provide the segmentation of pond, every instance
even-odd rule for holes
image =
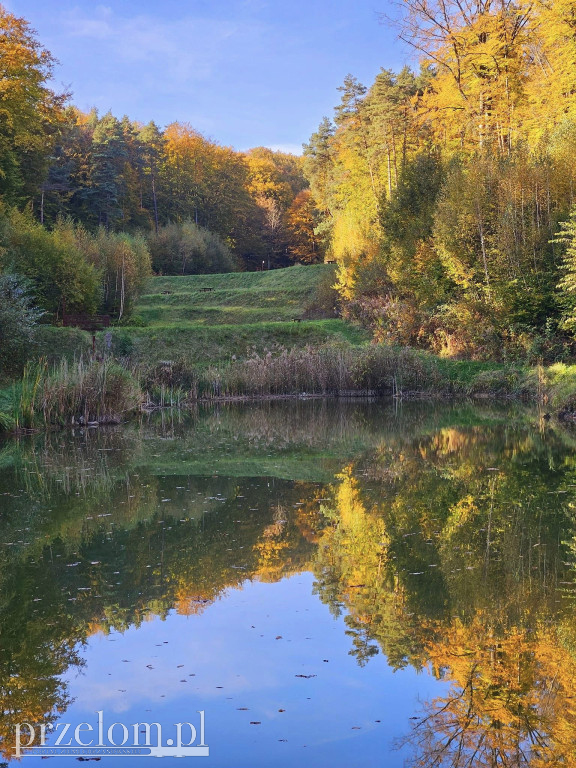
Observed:
[[[31,726],[20,727],[20,744],[28,765],[50,756],[56,766],[80,743],[144,745],[161,728],[164,745],[176,743],[180,726],[180,743],[210,751],[200,765],[241,768],[306,765],[336,768],[421,766],[564,766],[576,761],[576,435],[528,410],[485,406],[309,400],[211,407],[189,414],[166,412],[120,427],[29,436],[0,443],[0,763],[14,760],[17,724],[31,724],[36,739],[26,753]],[[80,758],[111,766],[125,765],[124,755],[100,750]]]

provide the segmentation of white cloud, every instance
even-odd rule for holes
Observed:
[[[241,22],[216,19],[187,17],[171,21],[162,21],[145,14],[128,18],[116,14],[107,6],[98,6],[92,15],[86,15],[77,10],[65,13],[63,20],[68,34],[71,38],[91,40],[100,45],[99,56],[107,56],[128,65],[140,65],[144,67],[142,74],[145,79],[161,79],[165,88],[191,81],[204,81],[209,79],[215,67],[225,60],[229,51],[224,50],[260,34],[255,24],[246,25]]]
[[[278,144],[271,144],[267,145],[270,150],[297,155],[301,155],[303,150],[302,148],[302,144],[288,143],[282,143]]]

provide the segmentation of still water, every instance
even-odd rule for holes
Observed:
[[[222,768],[460,766],[571,766],[576,764],[576,433],[539,419],[536,412],[460,406],[309,401],[219,407],[187,415],[166,413],[123,427],[32,436],[0,443],[0,761],[12,762],[16,723],[47,724],[46,745],[56,743],[48,724],[96,724],[99,710],[106,724],[160,723],[167,733],[177,722],[203,723],[210,755],[198,764]],[[98,759],[105,766],[146,764],[109,756]],[[53,756],[51,765],[70,765],[70,760]],[[41,764],[38,756],[26,756],[24,763]]]

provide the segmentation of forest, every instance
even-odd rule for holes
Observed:
[[[183,275],[265,269],[323,260],[323,252],[314,232],[317,216],[303,172],[303,158],[260,147],[242,153],[203,136],[188,124],[174,123],[161,130],[152,120],[146,125],[93,110],[86,115],[72,105],[70,93],[55,93],[50,84],[57,62],[27,22],[0,6],[0,70],[2,74],[0,117],[0,364],[21,363],[36,323],[61,324],[69,315],[103,313],[120,323],[128,321],[144,281],[150,274]]]
[[[345,319],[368,328],[375,341],[428,350],[444,357],[536,363],[571,359],[576,323],[576,209],[574,200],[576,139],[576,14],[573,1],[404,0],[395,19],[382,17],[382,23],[396,25],[400,37],[417,56],[419,69],[381,70],[369,88],[347,75],[333,118],[324,118],[299,157],[260,147],[244,152],[220,145],[184,123],[142,125],[125,116],[78,111],[67,93],[55,93],[50,84],[57,62],[27,22],[0,6],[2,88],[0,114],[0,344],[4,361],[17,360],[35,323],[60,323],[70,313],[107,313],[116,323],[129,324],[134,304],[149,274],[183,275],[277,268],[296,263],[336,262],[339,309]]]
[[[344,82],[333,120],[325,118],[305,148],[306,172],[317,207],[323,212],[320,227],[339,266],[339,286],[348,316],[369,324],[378,340],[429,349],[441,355],[493,359],[551,360],[571,354],[575,319],[576,260],[574,195],[576,135],[576,9],[572,0],[521,2],[506,0],[404,0],[399,18],[382,20],[397,25],[400,37],[419,56],[420,70],[381,71],[368,89],[350,75]]]

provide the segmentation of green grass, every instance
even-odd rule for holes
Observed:
[[[49,363],[57,363],[63,358],[69,360],[89,353],[92,346],[92,338],[90,334],[77,328],[65,328],[43,325],[38,328],[37,335],[37,341],[38,345],[35,351],[37,357],[45,357]]]
[[[184,360],[201,368],[226,363],[235,358],[242,358],[255,351],[262,353],[282,347],[292,348],[336,342],[358,346],[369,339],[366,332],[338,318],[310,319],[307,314],[318,304],[330,299],[330,289],[334,276],[333,265],[303,266],[259,272],[190,276],[163,276],[151,278],[135,310],[135,316],[144,322],[144,327],[127,327],[113,333],[113,345],[122,336],[127,353],[138,363],[154,363],[160,360]]]
[[[154,363],[163,360],[185,360],[200,368],[229,362],[233,357],[242,358],[254,351],[263,352],[284,347],[288,348],[320,345],[330,341],[356,345],[366,339],[363,332],[338,319],[297,322],[263,322],[213,325],[203,324],[194,325],[177,323],[147,328],[122,329],[121,333],[113,333],[113,339],[128,336],[132,344],[130,353],[135,362]]]
[[[150,277],[134,313],[139,324],[114,328],[97,333],[97,351],[104,356],[111,354],[145,371],[162,361],[175,361],[196,372],[195,376],[215,381],[214,366],[219,369],[223,387],[230,385],[232,394],[253,394],[263,389],[261,367],[268,368],[269,351],[280,368],[285,364],[292,373],[285,375],[287,389],[274,379],[270,392],[289,391],[297,368],[305,379],[312,376],[312,369],[322,372],[326,362],[326,349],[334,358],[342,349],[361,388],[378,389],[394,374],[394,385],[407,392],[416,391],[500,397],[521,396],[547,403],[553,411],[576,411],[576,367],[553,366],[545,371],[495,363],[442,359],[425,352],[390,350],[372,351],[366,331],[341,319],[332,317],[334,269],[333,265],[314,265],[259,272],[190,276]],[[47,358],[49,364],[80,357],[91,349],[91,334],[77,329],[41,327],[36,353]],[[295,350],[295,358],[281,359],[282,350]],[[251,358],[246,368],[241,361]],[[311,392],[310,381],[303,389]],[[258,385],[251,381],[257,373]],[[313,350],[300,353],[307,346]]]
[[[315,304],[319,287],[324,283],[332,282],[334,271],[330,265],[316,265],[261,272],[172,277],[157,277],[150,280],[135,312],[149,326],[175,326],[188,327],[222,325],[248,325],[267,322],[288,322],[305,319],[307,309]]]
[[[331,342],[356,346],[370,340],[367,332],[338,318],[328,317],[317,319],[308,317],[319,304],[330,305],[334,270],[333,265],[321,264],[258,272],[189,276],[163,276],[150,278],[134,312],[139,325],[116,328],[97,333],[97,349],[102,355],[110,351],[116,356],[127,357],[140,364],[153,364],[163,360],[183,360],[199,368],[226,363],[235,358],[241,358],[255,351],[261,353],[273,349],[322,345]],[[91,347],[91,335],[81,330],[43,327],[40,332],[40,354],[55,362],[62,358],[71,359],[89,351]],[[201,290],[210,287],[212,291]]]
[[[237,299],[235,304],[230,304],[223,306],[208,306],[192,302],[188,303],[181,302],[175,306],[169,303],[144,306],[139,306],[138,314],[145,322],[147,326],[171,326],[178,325],[182,326],[215,325],[240,325],[265,322],[292,322],[295,317],[301,314],[300,306],[295,302],[282,304],[278,302],[267,307],[260,307],[250,306],[250,300],[247,301],[248,306],[243,306]]]
[[[186,293],[203,288],[238,290],[239,289],[261,291],[262,289],[278,292],[297,290],[306,293],[314,289],[323,278],[334,274],[334,266],[327,264],[305,266],[296,266],[283,269],[255,272],[237,272],[221,274],[177,276],[163,276],[151,278],[148,286],[154,288],[154,292],[165,290],[172,290]]]
[[[338,318],[308,319],[307,314],[319,301],[319,293],[328,291],[334,276],[334,266],[323,264],[259,272],[212,275],[155,277],[150,279],[135,311],[136,315],[146,323],[145,327],[128,329],[134,343],[133,356],[138,362],[154,362],[165,359],[182,359],[193,362],[201,367],[228,362],[232,359],[244,357],[254,351],[263,352],[281,347],[299,347],[324,344],[331,341],[358,346],[369,339],[367,333]]]

